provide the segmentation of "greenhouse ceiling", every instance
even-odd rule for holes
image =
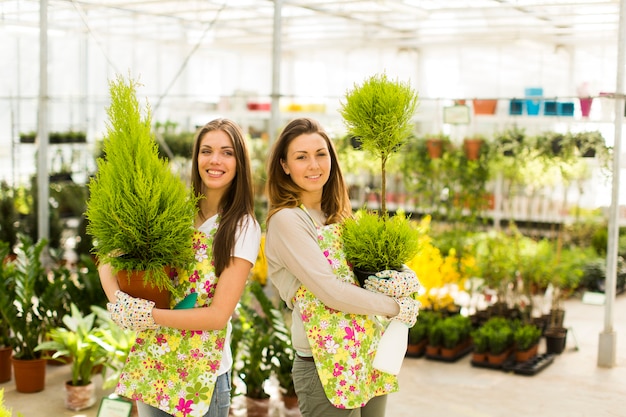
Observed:
[[[522,41],[546,43],[562,46],[575,44],[617,42],[620,3],[616,0],[552,0],[381,0],[371,1],[349,0],[281,0],[282,49],[312,46],[338,46],[349,47],[391,44],[397,47],[417,48],[421,46],[454,43],[462,44],[503,43]],[[50,36],[71,36],[77,33],[87,33],[97,39],[112,37],[133,37],[166,42],[185,42],[191,44],[216,45],[234,49],[271,47],[274,28],[274,1],[254,0],[125,0],[47,0]],[[38,31],[40,2],[35,0],[0,0],[0,29],[12,31]]]

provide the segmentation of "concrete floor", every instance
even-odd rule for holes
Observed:
[[[428,417],[432,416],[467,417],[565,416],[570,417],[626,417],[626,299],[626,295],[619,295],[616,300],[614,329],[617,334],[616,366],[609,368],[597,367],[599,334],[604,328],[605,306],[586,304],[575,298],[566,302],[565,325],[570,328],[565,351],[555,358],[554,362],[536,375],[528,376],[472,366],[469,355],[453,363],[442,362],[421,358],[405,358],[400,375],[400,392],[388,396],[388,417]],[[98,403],[90,409],[79,412],[73,412],[64,408],[63,383],[69,376],[69,366],[47,366],[46,389],[40,393],[24,394],[15,392],[13,381],[0,385],[5,391],[5,402],[15,413],[20,412],[26,417],[97,417]],[[233,414],[237,416],[245,415],[241,396],[233,399]],[[277,400],[273,398],[273,417],[288,414],[282,410]],[[99,398],[112,392],[98,389]],[[540,353],[546,352],[542,345]]]

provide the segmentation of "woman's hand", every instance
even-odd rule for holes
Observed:
[[[415,272],[407,267],[400,271],[394,270],[386,270],[378,272],[374,275],[370,275],[365,282],[364,287],[365,289],[383,294],[395,298],[408,296],[418,291],[420,286],[420,284]]]
[[[107,304],[107,309],[110,313],[112,320],[122,328],[135,331],[140,331],[159,328],[153,318],[152,313],[155,303],[151,301],[133,297],[119,290],[115,292],[116,302]]]

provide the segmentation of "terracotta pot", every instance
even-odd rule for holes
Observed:
[[[482,363],[487,361],[487,357],[486,353],[482,353],[472,352],[472,361],[476,363]]]
[[[510,353],[509,349],[499,354],[495,354],[487,353],[487,362],[493,365],[499,365],[503,363],[508,357]]]
[[[524,351],[515,351],[515,358],[516,362],[525,362],[536,356],[536,355],[538,351],[538,344],[536,344]]]
[[[498,100],[494,99],[475,99],[472,101],[474,113],[475,115],[482,114],[495,114]]]
[[[149,283],[144,283],[144,277],[145,273],[142,271],[128,271],[120,270],[117,275],[118,285],[122,291],[134,297],[141,298],[154,301],[157,308],[170,309],[170,295],[169,291],[159,289],[155,286]],[[169,273],[169,268],[167,268],[167,272]]]
[[[433,159],[437,159],[441,158],[443,151],[443,141],[439,139],[427,139],[426,144],[430,158]]]
[[[260,399],[245,397],[246,401],[247,417],[265,417],[269,416],[269,408],[270,398]]]
[[[438,346],[426,345],[426,354],[430,356],[437,356],[439,355],[441,350],[440,346]]]
[[[14,373],[16,391],[24,393],[33,393],[41,391],[45,388],[45,375],[47,360],[45,359],[38,359],[22,360],[11,357]]]
[[[7,382],[11,380],[11,365],[12,347],[4,347],[0,348],[0,383]]]
[[[427,342],[427,339],[423,339],[423,340],[416,344],[411,344],[410,342],[407,346],[407,350],[406,355],[408,356],[412,356],[414,357],[419,356],[424,353]]]
[[[478,160],[480,155],[480,151],[483,144],[483,139],[476,139],[468,138],[464,139],[463,148],[464,146],[465,153],[468,160]]]
[[[75,411],[86,409],[92,407],[96,401],[95,385],[93,382],[83,386],[75,386],[71,385],[71,380],[65,383],[65,393],[66,391],[65,404],[66,408]]]
[[[294,395],[282,395],[281,397],[284,405],[287,410],[294,410],[298,409],[298,399],[297,395],[293,394]]]

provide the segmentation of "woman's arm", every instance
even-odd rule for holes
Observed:
[[[115,292],[120,289],[118,284],[116,275],[113,270],[112,266],[109,264],[100,264],[98,268],[99,275],[102,287],[106,295],[109,302],[114,303],[116,302]]]
[[[213,300],[208,307],[174,310],[153,308],[152,312],[153,318],[158,325],[186,330],[217,330],[225,328],[236,307],[244,290],[248,275],[252,266],[250,262],[241,258],[232,258],[232,262],[224,270],[220,276]]]
[[[318,246],[316,230],[311,221],[301,209],[283,209],[273,215],[268,225],[266,241],[266,254],[268,261],[277,275],[288,273],[292,275],[327,306],[340,311],[357,314],[372,314],[390,317],[396,316],[399,312],[399,307],[393,298],[366,290],[358,286],[339,280],[335,275],[328,261]],[[280,295],[286,295],[282,290]],[[274,280],[273,275],[269,278]]]

